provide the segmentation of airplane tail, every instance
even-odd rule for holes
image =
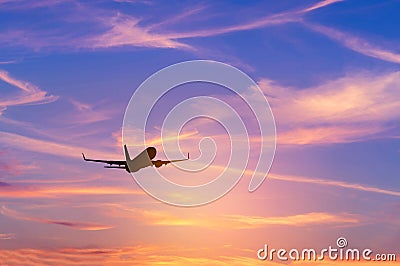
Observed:
[[[127,162],[130,161],[131,161],[129,153],[126,145],[124,145],[125,158]]]

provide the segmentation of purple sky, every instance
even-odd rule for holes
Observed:
[[[323,248],[333,244],[340,235],[346,237],[351,247],[370,248],[377,252],[400,253],[400,125],[400,34],[398,29],[400,5],[398,1],[255,1],[250,4],[244,2],[139,1],[129,0],[99,1],[49,0],[42,1],[0,0],[0,249],[0,261],[16,265],[70,264],[77,261],[87,264],[152,265],[159,263],[205,265],[255,265],[256,251],[266,243],[276,248]],[[247,188],[251,175],[251,167],[238,185],[222,199],[199,208],[182,208],[166,205],[147,195],[125,171],[106,169],[97,164],[82,162],[81,153],[100,159],[122,159],[121,127],[126,106],[135,89],[154,72],[172,64],[192,59],[210,59],[230,64],[245,72],[256,81],[271,105],[277,128],[277,147],[275,159],[267,179],[255,193],[248,193]],[[198,141],[204,137],[212,137],[220,147],[217,160],[207,172],[191,175],[169,166],[160,170],[177,182],[206,182],[219,171],[227,152],[221,128],[194,120],[184,131],[183,145],[195,158],[199,156]],[[201,86],[188,86],[182,93],[166,97],[160,105],[160,112],[165,114],[178,101],[199,93]],[[236,104],[231,94],[210,85],[203,92]]]

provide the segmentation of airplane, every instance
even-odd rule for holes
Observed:
[[[155,157],[157,152],[156,148],[152,147],[147,148],[138,155],[135,158],[131,159],[126,145],[124,145],[125,160],[109,160],[87,159],[83,152],[82,154],[84,161],[99,162],[109,164],[103,168],[125,169],[129,173],[138,171],[143,168],[150,166],[154,166],[158,168],[164,165],[175,162],[179,162],[189,160],[189,152],[187,158],[183,159],[166,161],[160,160],[153,160]]]

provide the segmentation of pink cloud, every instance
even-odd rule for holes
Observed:
[[[122,157],[122,153],[113,153],[95,150],[84,148],[81,146],[76,146],[55,142],[53,141],[41,140],[20,135],[13,133],[4,132],[0,132],[0,143],[3,143],[11,147],[27,151],[31,151],[36,152],[60,156],[74,158],[82,158],[82,152],[87,152],[91,156],[99,158],[115,158]]]
[[[307,12],[324,7],[335,3],[345,1],[343,0],[324,0],[319,2],[318,2],[313,5],[309,7],[304,9],[304,12]]]
[[[8,175],[15,176],[17,176],[27,171],[35,169],[38,169],[38,166],[34,163],[24,164],[17,159],[7,151],[0,151],[0,172],[2,172],[4,177]]]
[[[13,77],[6,71],[0,69],[0,80],[1,80],[15,87],[21,89],[19,90],[23,91],[16,95],[10,96],[2,96],[2,99],[0,101],[0,113],[5,110],[9,106],[28,104],[44,104],[52,102],[57,100],[58,98],[57,96],[47,95],[47,92],[41,90],[35,85],[25,81],[17,79]]]
[[[376,193],[381,194],[395,196],[400,196],[400,191],[379,188],[379,187],[370,186],[363,184],[352,183],[340,181],[334,181],[332,180],[301,176],[285,175],[277,174],[273,173],[269,173],[267,178],[283,181],[295,182],[302,183],[306,183],[318,185],[333,186],[333,187],[351,189],[366,192]],[[215,170],[223,170],[227,166],[214,164],[208,167]],[[253,175],[255,170],[246,169],[245,171],[245,175]],[[242,169],[235,169],[231,168],[230,171],[240,173],[242,172]]]
[[[341,0],[323,0],[309,6],[290,11],[283,12],[259,18],[249,22],[242,22],[238,24],[215,28],[211,28],[186,32],[179,32],[169,31],[161,28],[171,24],[181,23],[186,19],[203,10],[204,6],[195,7],[185,11],[181,14],[175,14],[170,18],[166,18],[162,22],[149,25],[141,25],[141,19],[120,13],[109,13],[102,10],[95,11],[82,5],[79,10],[80,12],[85,11],[85,21],[93,23],[103,29],[98,32],[90,35],[84,33],[80,38],[69,39],[68,35],[59,33],[57,36],[52,32],[29,32],[22,30],[16,30],[5,33],[7,37],[3,42],[22,45],[39,49],[45,47],[68,48],[80,48],[101,49],[125,46],[159,48],[168,48],[194,50],[195,48],[181,41],[182,39],[215,36],[239,31],[243,31],[261,28],[268,26],[301,21],[304,14],[340,1]],[[32,8],[46,6],[45,4],[34,4],[23,1],[18,1],[18,6],[24,8]],[[58,1],[44,1],[52,5],[56,5],[63,2],[69,2],[66,0],[60,0]]]
[[[107,120],[111,119],[115,113],[120,110],[111,108],[107,106],[96,104],[88,104],[78,100],[70,98],[69,101],[75,109],[64,119],[65,123],[76,125],[90,124]]]
[[[30,265],[51,265],[56,264],[62,266],[74,264],[91,265],[100,265],[109,266],[114,265],[127,266],[138,265],[142,266],[161,265],[199,265],[204,266],[208,265],[225,266],[252,266],[256,265],[275,266],[290,265],[288,266],[315,265],[324,265],[328,266],[341,265],[351,266],[355,265],[370,266],[376,265],[377,261],[348,261],[344,260],[294,261],[284,264],[270,260],[260,261],[256,256],[257,249],[239,249],[226,245],[222,247],[207,248],[197,249],[187,245],[182,246],[170,245],[143,245],[103,248],[59,248],[45,249],[33,248],[35,249],[26,248],[9,250],[5,249],[0,250],[0,260],[14,262],[10,265],[25,265],[29,262]],[[399,264],[395,261],[386,261],[382,264],[389,266],[394,266]]]
[[[137,46],[161,48],[190,48],[190,46],[174,40],[163,34],[153,33],[146,27],[139,26],[139,20],[129,16],[121,14],[117,14],[115,17],[101,19],[100,21],[110,29],[95,36],[87,38],[84,42],[83,46],[94,48],[106,48],[118,46]]]
[[[361,184],[344,182],[342,181],[336,181],[323,179],[309,178],[310,177],[293,176],[273,174],[269,174],[268,178],[285,181],[314,184],[319,185],[332,186],[340,188],[344,188],[356,190],[360,191],[376,193],[394,196],[400,197],[400,191],[389,190],[371,186]]]
[[[240,31],[250,30],[260,28],[292,22],[297,22],[302,21],[302,15],[317,9],[322,8],[337,2],[339,2],[342,0],[323,0],[312,5],[308,7],[291,11],[282,12],[264,17],[258,19],[250,22],[246,22],[235,25],[217,28],[211,28],[203,30],[196,30],[188,32],[184,32],[165,34],[165,36],[172,40],[179,39],[213,36],[235,32]]]
[[[313,212],[281,216],[256,216],[236,214],[223,214],[214,216],[207,219],[202,219],[200,214],[196,216],[188,216],[182,217],[176,216],[170,213],[156,210],[146,210],[134,208],[130,208],[120,204],[107,204],[111,209],[107,212],[111,216],[127,218],[140,221],[145,224],[156,226],[189,226],[216,229],[218,227],[221,231],[225,228],[234,229],[252,229],[261,228],[274,225],[281,226],[307,226],[324,224],[325,225],[356,225],[360,223],[362,218],[356,215],[344,213]]]
[[[277,123],[278,143],[285,144],[337,143],[359,141],[378,136],[388,137],[386,133],[391,128],[386,124],[400,120],[399,110],[400,106],[400,91],[393,88],[400,82],[400,72],[395,71],[383,74],[362,73],[350,75],[327,82],[317,86],[305,89],[289,88],[280,86],[267,79],[260,80],[259,85],[270,102]]]
[[[18,186],[14,184],[2,183],[5,185],[0,184],[1,198],[58,198],[75,196],[82,195],[104,196],[109,195],[146,195],[142,190],[134,189],[130,189],[118,187],[102,186],[97,187],[93,186],[66,186],[65,183],[61,185],[56,185],[39,187],[35,186]],[[63,183],[61,182],[54,182],[57,183]]]
[[[370,42],[362,38],[328,27],[320,25],[304,24],[313,30],[326,36],[331,39],[352,50],[361,54],[378,59],[385,61],[400,64],[400,54],[378,46],[370,43]]]
[[[15,235],[10,233],[0,233],[0,240],[8,240],[15,239]]]

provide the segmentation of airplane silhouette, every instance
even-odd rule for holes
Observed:
[[[143,168],[150,166],[154,166],[157,168],[161,167],[162,165],[166,165],[170,163],[184,161],[189,160],[189,152],[187,158],[183,159],[166,161],[162,160],[152,160],[156,157],[157,152],[156,148],[152,147],[147,148],[138,155],[135,158],[131,159],[126,145],[124,145],[125,161],[121,160],[120,161],[116,160],[109,160],[87,159],[83,152],[82,154],[84,161],[99,162],[107,164],[109,165],[103,167],[106,168],[125,169],[129,173],[138,171]]]

